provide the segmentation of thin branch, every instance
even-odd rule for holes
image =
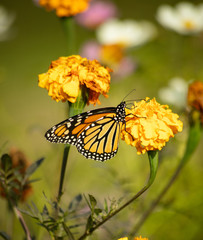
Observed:
[[[156,201],[153,201],[149,208],[142,216],[139,221],[134,228],[134,230],[130,233],[129,237],[135,236],[144,223],[151,213],[156,207],[172,185],[177,178],[183,166],[183,164],[181,163],[176,170],[176,171],[171,178],[167,184],[155,200]]]
[[[88,236],[94,231],[102,225],[111,218],[117,214],[126,207],[134,201],[141,195],[151,186],[155,179],[157,170],[158,168],[158,151],[148,151],[148,157],[150,165],[150,175],[147,184],[136,194],[128,201],[119,208],[109,215],[103,220],[97,224],[89,230],[84,231],[86,232],[77,240],[81,240],[84,239]]]
[[[119,213],[120,211],[126,207],[135,200],[148,189],[149,186],[147,185],[143,188],[133,197],[119,208],[111,214],[107,216],[104,220],[100,222],[96,225],[89,231],[87,231],[77,240],[81,240],[84,239],[88,236],[98,228],[111,218],[115,215]]]
[[[27,240],[32,240],[30,232],[27,226],[21,213],[17,208],[16,206],[12,205],[14,212],[16,216],[20,222],[24,231],[26,235]]]

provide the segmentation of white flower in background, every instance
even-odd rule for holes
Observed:
[[[110,19],[98,27],[97,32],[96,31],[98,41],[102,44],[107,45],[116,44],[120,44],[124,46],[125,47],[132,47],[140,45],[150,40],[155,37],[157,32],[155,27],[152,23],[145,21],[125,20],[122,21],[117,19]]]
[[[172,78],[169,82],[168,87],[161,88],[158,93],[160,100],[165,103],[173,105],[179,108],[184,108],[186,105],[187,94],[188,84],[184,79],[179,77],[174,77],[176,78]]]
[[[11,35],[11,26],[15,18],[14,14],[10,13],[2,6],[0,6],[0,41],[4,41],[8,39]]]
[[[177,4],[174,8],[168,5],[163,5],[158,8],[157,13],[157,19],[159,23],[165,27],[173,30],[181,34],[194,34],[203,31],[203,4],[200,4],[196,6],[189,2],[182,2]]]

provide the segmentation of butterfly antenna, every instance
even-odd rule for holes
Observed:
[[[126,102],[126,107],[127,109],[131,109],[133,106],[134,108],[134,106],[133,102]]]
[[[123,99],[122,102],[134,91],[136,91],[136,89],[131,90]]]
[[[145,99],[140,98],[142,99],[128,100],[124,101],[126,102],[126,106],[129,110],[131,107],[134,107],[135,109],[134,102],[138,102],[144,100],[145,102]]]
[[[128,102],[141,101],[146,99],[140,98],[138,99],[133,99],[124,101],[127,103]]]

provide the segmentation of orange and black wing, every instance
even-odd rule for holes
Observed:
[[[55,143],[60,143],[76,145],[78,151],[87,158],[90,158],[95,160],[104,161],[109,159],[113,157],[116,153],[118,149],[118,143],[122,126],[125,121],[125,102],[121,102],[117,107],[101,108],[86,112],[72,117],[54,126],[46,132],[45,136],[48,141]]]
[[[93,122],[88,126],[84,129],[78,137],[76,144],[76,146],[79,152],[87,158],[90,158],[96,160],[103,161],[107,160],[111,158],[117,153],[120,134],[122,126],[122,122],[115,121],[116,114],[114,113],[109,113],[104,116]]]
[[[96,121],[100,118],[103,117],[110,112],[115,112],[115,108],[102,108],[98,109],[82,113],[69,118],[66,120],[61,122],[54,126],[45,133],[45,136],[47,140],[53,143],[59,143],[70,144],[75,145],[78,138],[81,133],[85,129],[91,124]]]

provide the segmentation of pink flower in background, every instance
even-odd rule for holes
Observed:
[[[121,79],[130,75],[136,70],[137,66],[136,62],[131,58],[127,56],[123,58],[118,65],[114,73],[114,75],[117,79]]]
[[[87,28],[94,29],[101,24],[107,20],[115,17],[118,15],[118,11],[116,7],[113,3],[109,2],[101,1],[91,1],[90,4],[89,8],[84,12],[80,14],[78,14],[75,18],[78,23],[79,24]]]
[[[83,44],[81,49],[80,50],[80,54],[82,57],[86,57],[88,59],[93,60],[95,59],[100,60],[100,57],[101,45],[95,41],[91,40],[89,41],[88,41]]]
[[[114,79],[119,80],[130,75],[131,74],[136,70],[136,64],[132,58],[128,57],[125,53],[125,49],[123,48],[119,45],[102,45],[93,40],[91,41],[85,42],[80,51],[80,55],[87,58],[91,60],[97,59],[98,60],[103,64],[113,69],[113,73]]]

